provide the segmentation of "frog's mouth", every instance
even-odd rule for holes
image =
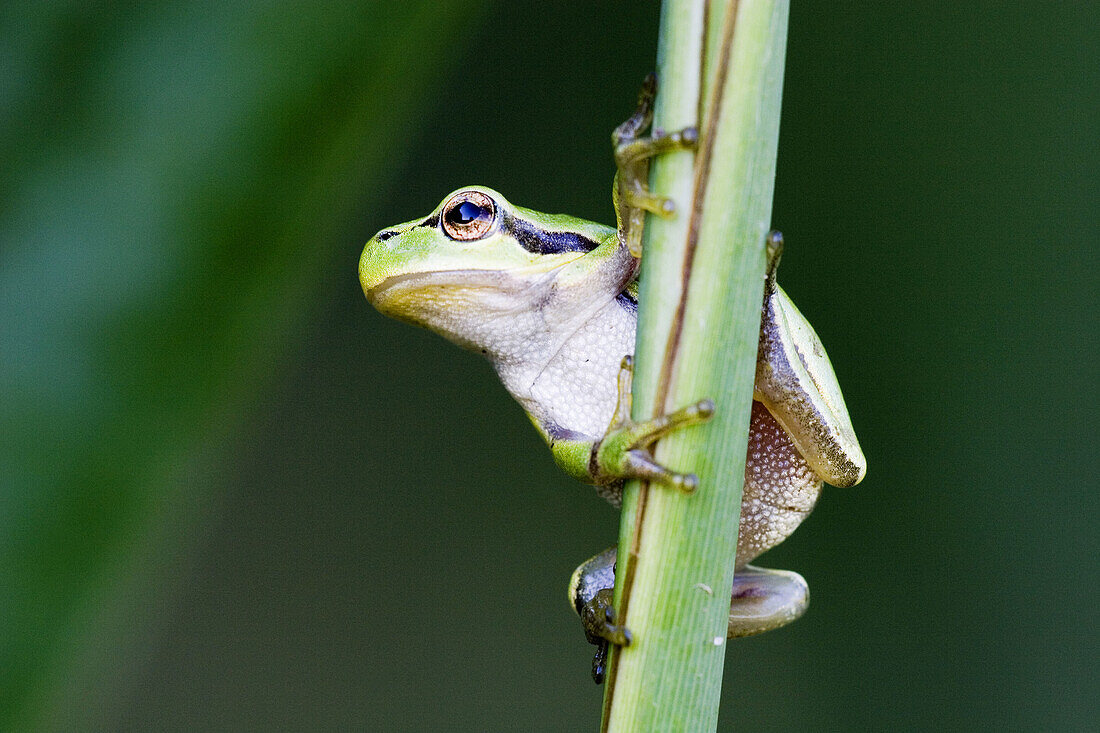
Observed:
[[[364,293],[368,302],[377,307],[385,301],[388,295],[395,291],[408,290],[411,284],[415,286],[416,281],[425,279],[426,273],[412,273],[387,277],[376,284],[369,287],[364,286]]]
[[[434,293],[445,290],[454,291],[472,289],[480,289],[490,286],[499,288],[507,282],[508,278],[500,271],[468,269],[403,273],[386,277],[376,284],[363,289],[368,301],[380,310],[384,310],[387,304],[403,301],[413,297],[431,298]]]
[[[381,313],[399,320],[430,328],[457,342],[462,342],[463,334],[454,328],[475,316],[481,320],[530,312],[536,302],[545,299],[545,287],[505,270],[457,269],[403,273],[384,278],[377,284],[364,289],[368,301]]]

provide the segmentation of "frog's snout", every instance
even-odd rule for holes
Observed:
[[[385,268],[380,266],[381,255],[385,252],[387,248],[384,242],[397,234],[397,230],[383,230],[370,239],[365,245],[360,258],[358,274],[361,286],[368,301],[374,302],[374,288],[379,285],[385,276]]]

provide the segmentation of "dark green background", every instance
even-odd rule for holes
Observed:
[[[596,727],[601,693],[588,678],[589,653],[563,595],[573,564],[615,540],[617,513],[557,471],[535,432],[483,362],[433,336],[381,318],[364,301],[354,275],[361,244],[381,227],[428,212],[446,192],[470,182],[493,186],[523,206],[611,221],[609,130],[630,111],[639,81],[654,65],[657,7],[628,3],[287,3],[258,12],[250,3],[58,4],[0,10],[0,692],[0,728],[59,730],[582,730]],[[1087,730],[1100,718],[1095,620],[1098,576],[1096,456],[1098,87],[1097,14],[1084,3],[867,3],[819,6],[796,2],[792,10],[773,222],[788,238],[781,280],[828,346],[871,468],[857,489],[829,489],[807,524],[763,563],[802,571],[814,589],[811,612],[791,628],[730,645],[720,728],[747,730]]]

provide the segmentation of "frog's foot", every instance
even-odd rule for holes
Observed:
[[[731,605],[728,626],[728,638],[735,638],[757,634],[783,626],[799,618],[807,609],[809,602],[809,591],[805,580],[797,573],[790,571],[767,569],[747,565],[735,574],[731,596]]]
[[[690,493],[696,489],[699,481],[694,474],[677,473],[657,463],[648,448],[653,442],[677,429],[705,422],[712,416],[715,408],[712,400],[702,400],[679,410],[637,423],[630,419],[632,374],[632,356],[623,358],[618,379],[618,401],[613,419],[605,435],[593,445],[590,459],[589,472],[596,484],[609,484],[626,479],[639,479],[660,483]]]
[[[606,669],[609,645],[628,646],[632,643],[632,634],[623,626],[615,623],[615,613],[612,603],[612,588],[606,588],[599,591],[578,609],[587,641],[596,646],[592,667],[592,675],[596,684],[602,684]]]
[[[649,137],[641,136],[652,120],[652,110],[656,87],[656,76],[650,73],[643,85],[635,113],[615,130],[612,135],[617,171],[614,193],[616,212],[621,235],[633,256],[641,257],[641,235],[646,211],[667,217],[675,213],[675,203],[670,199],[653,194],[648,189],[649,158],[666,152],[695,149],[698,142],[698,130],[692,126],[669,134],[656,128]]]
[[[698,141],[698,132],[693,126],[671,133],[655,130],[652,136],[617,140],[615,144],[615,157],[620,176],[619,206],[626,208],[638,208],[666,217],[675,213],[675,204],[671,199],[653,194],[648,190],[648,158],[667,152],[695,149]]]
[[[625,137],[618,134],[619,127],[614,138],[615,158],[619,170],[630,169],[647,159],[663,153],[684,150],[691,150],[698,146],[698,130],[692,126],[670,133],[658,129],[653,131],[652,136],[642,137]],[[671,209],[660,210],[653,207],[653,213],[671,213]],[[644,187],[646,181],[630,181]]]
[[[597,684],[602,683],[610,644],[630,645],[631,633],[623,626],[615,624],[615,614],[612,604],[612,596],[615,579],[616,548],[612,547],[588,559],[575,570],[570,581],[568,593],[570,603],[581,618],[587,641],[596,646],[592,668],[593,677]]]

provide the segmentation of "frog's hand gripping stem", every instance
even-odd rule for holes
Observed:
[[[698,133],[694,126],[670,133],[657,129],[649,137],[641,136],[652,121],[654,100],[656,92],[656,75],[650,74],[646,78],[641,89],[635,113],[613,131],[612,139],[617,168],[613,196],[620,238],[634,257],[639,258],[642,252],[642,235],[645,213],[649,212],[667,217],[676,212],[673,200],[651,193],[648,188],[649,159],[664,152],[695,149],[698,142]]]
[[[678,473],[657,463],[648,448],[653,442],[677,429],[705,422],[714,414],[714,403],[710,400],[702,400],[668,414],[638,422],[630,419],[633,358],[628,356],[622,360],[618,377],[618,395],[614,415],[603,436],[595,439],[577,434],[560,436],[549,431],[537,420],[532,420],[549,444],[556,462],[567,473],[577,479],[595,485],[599,494],[616,506],[620,505],[623,480],[639,479],[660,484],[690,493],[698,486],[698,478],[693,474]]]
[[[715,410],[713,400],[703,400],[665,415],[639,422],[631,420],[633,359],[628,356],[623,358],[618,378],[618,397],[614,417],[604,436],[592,446],[589,463],[589,474],[593,482],[599,485],[617,484],[626,479],[638,479],[655,482],[690,493],[698,486],[696,475],[678,473],[656,463],[648,448],[653,442],[675,430],[709,420]]]

